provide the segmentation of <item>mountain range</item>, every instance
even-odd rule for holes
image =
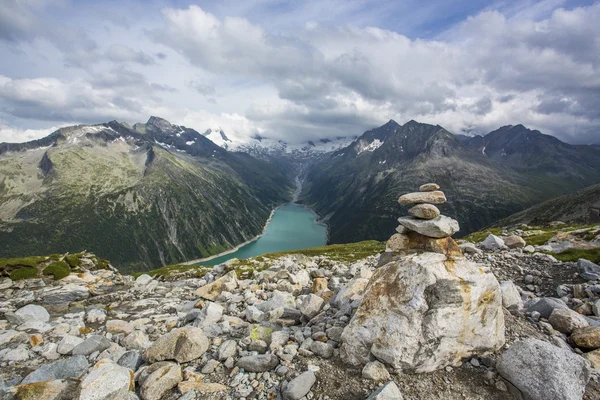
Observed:
[[[194,130],[172,124],[153,116],[146,124],[137,124],[132,127],[114,121],[98,125],[63,128],[40,140],[19,144],[0,144],[0,255],[9,256],[93,249],[105,257],[114,259],[116,265],[134,270],[148,269],[175,262],[208,256],[250,239],[261,233],[272,208],[292,198],[291,177],[267,164],[244,153],[228,152]]]
[[[520,125],[503,127],[484,136],[470,137],[452,134],[440,126],[409,121],[402,126],[393,120],[356,138],[352,133],[332,141],[323,140],[296,146],[260,137],[244,142],[219,129],[210,129],[202,133],[152,116],[147,122],[130,125],[118,122],[62,128],[42,139],[18,144],[0,143],[0,255],[4,257],[28,254],[91,250],[107,258],[124,271],[138,271],[208,256],[230,248],[260,234],[271,210],[276,206],[291,200],[296,176],[303,180],[303,190],[299,201],[313,208],[327,224],[331,244],[369,239],[386,240],[394,231],[399,213],[398,195],[415,190],[422,183],[435,182],[441,185],[449,200],[441,208],[443,213],[457,218],[465,235],[548,199],[600,182],[600,155],[596,146],[574,146]]]
[[[413,191],[426,181],[440,184],[449,201],[441,207],[444,214],[457,218],[461,224],[461,234],[468,234],[541,201],[600,182],[600,153],[592,146],[574,146],[519,125],[503,127],[484,136],[469,137],[457,137],[440,126],[410,121],[402,126],[391,119],[387,124],[366,132],[349,146],[322,158],[308,170],[302,201],[315,209],[329,225],[331,243],[338,243],[358,241],[366,238],[384,240],[397,225],[398,205],[396,201],[400,194]]]

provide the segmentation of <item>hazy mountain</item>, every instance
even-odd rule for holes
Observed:
[[[153,116],[146,124],[136,124],[132,129],[115,121],[99,125],[62,128],[43,139],[23,144],[0,144],[0,252],[5,256],[72,251],[91,249],[126,270],[125,265],[143,269],[210,255],[247,240],[260,233],[272,208],[291,198],[291,177],[265,163],[246,154],[228,152],[194,130],[172,124]]]
[[[441,127],[411,121],[401,126],[392,120],[380,127],[366,132],[348,147],[333,153],[312,166],[308,173],[303,201],[314,208],[328,222],[330,229],[330,240],[334,243],[387,238],[397,225],[396,217],[403,212],[396,201],[400,194],[416,190],[420,184],[431,181],[440,184],[447,195],[449,202],[441,207],[444,214],[456,217],[461,223],[461,234],[472,232],[533,204],[584,186],[590,182],[600,182],[600,154],[595,155],[590,146],[572,146],[538,133],[529,134],[521,129],[504,129],[467,140],[459,139]],[[554,158],[560,165],[549,169],[548,158]],[[525,146],[518,146],[517,139],[530,142]]]

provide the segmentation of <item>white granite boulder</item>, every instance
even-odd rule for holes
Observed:
[[[342,333],[341,358],[350,364],[361,365],[376,359],[394,368],[406,371],[427,372],[460,363],[463,358],[495,351],[505,343],[501,290],[496,278],[476,264],[463,258],[451,259],[439,253],[424,253],[405,257],[399,261],[390,262],[375,271],[366,289],[361,303],[354,316]]]

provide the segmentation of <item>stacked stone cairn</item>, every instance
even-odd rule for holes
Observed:
[[[364,365],[367,369],[375,363],[382,363],[393,370],[405,372],[428,372],[448,366],[460,365],[465,358],[483,355],[497,350],[505,344],[504,320],[501,289],[495,277],[486,267],[467,260],[451,236],[459,230],[458,221],[442,215],[434,204],[443,204],[446,200],[438,185],[431,183],[420,186],[420,192],[406,194],[400,197],[399,204],[417,204],[409,210],[410,216],[399,218],[400,226],[387,243],[387,251],[381,255],[378,267],[367,284],[362,300],[352,319],[342,332],[340,352],[342,359],[353,365]]]
[[[409,216],[403,216],[398,219],[399,225],[396,229],[397,233],[390,238],[387,243],[387,252],[398,253],[398,252],[407,253],[419,251],[426,251],[445,254],[451,256],[459,256],[463,254],[457,244],[450,236],[459,231],[459,225],[457,221],[449,217],[442,215],[436,205],[444,204],[446,200],[444,193],[439,190],[440,186],[434,183],[429,183],[420,186],[419,191],[402,195],[397,202],[402,205],[408,205],[415,204],[408,211]]]

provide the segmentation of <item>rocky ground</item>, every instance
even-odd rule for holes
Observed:
[[[379,254],[351,262],[337,261],[325,256],[288,255],[274,259],[261,258],[253,262],[257,268],[255,273],[237,271],[227,264],[215,267],[200,278],[192,271],[155,279],[150,275],[123,276],[109,267],[96,270],[92,254],[80,254],[81,267],[58,281],[49,276],[15,281],[8,278],[0,279],[0,398],[5,399],[211,399],[364,399],[368,397],[380,399],[502,399],[521,398],[521,391],[535,399],[524,387],[535,387],[538,393],[553,393],[562,399],[599,399],[600,391],[598,372],[600,365],[600,282],[600,267],[590,262],[563,262],[515,240],[507,238],[487,238],[482,244],[461,244],[466,259],[478,263],[483,271],[491,271],[501,284],[506,343],[496,352],[472,356],[432,372],[418,374],[391,368],[373,358],[364,366],[350,366],[340,350],[343,332],[353,318],[379,262]]]

